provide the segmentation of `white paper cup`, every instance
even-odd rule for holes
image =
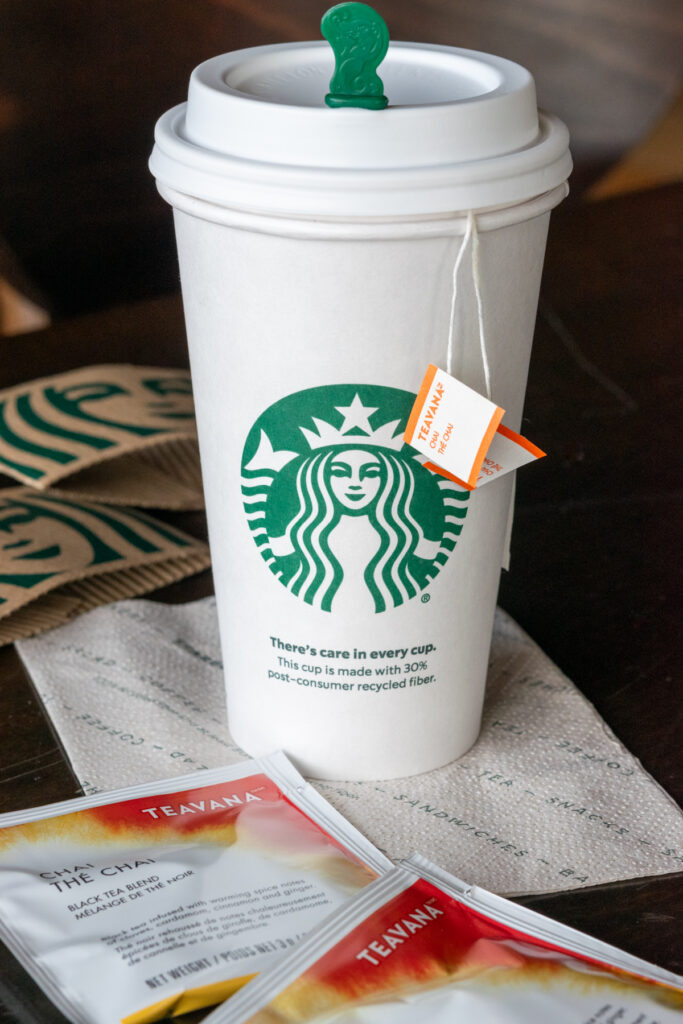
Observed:
[[[381,71],[391,106],[383,111],[325,108],[323,100],[334,65],[327,44],[302,43],[240,51],[210,60],[192,73],[188,102],[160,118],[150,167],[174,209],[232,736],[252,756],[283,748],[307,774],[323,778],[382,779],[429,771],[465,753],[478,735],[495,603],[512,486],[507,477],[469,495],[427,471],[401,438],[414,397],[429,363],[445,366],[454,264],[465,230],[468,210],[475,210],[480,242],[480,280],[493,399],[506,410],[505,424],[519,429],[549,214],[565,194],[570,165],[566,129],[555,119],[537,115],[533,80],[522,68],[486,54],[413,44],[392,44]],[[472,387],[484,389],[475,292],[466,272],[458,288],[454,374]]]

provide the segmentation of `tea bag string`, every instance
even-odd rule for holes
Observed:
[[[446,369],[448,374],[452,376],[455,316],[460,267],[469,244],[471,243],[472,257],[471,261],[473,282],[477,306],[479,339],[486,393],[486,397],[491,401],[491,392],[490,369],[486,345],[481,288],[479,249],[479,237],[474,214],[471,210],[468,214],[466,231],[456,257],[452,275],[452,288],[447,350]]]

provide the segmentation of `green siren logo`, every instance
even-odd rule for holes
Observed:
[[[416,395],[389,387],[365,385],[337,385],[312,388],[289,395],[268,408],[255,423],[248,436],[242,458],[242,494],[249,528],[266,564],[285,587],[308,604],[324,611],[382,612],[415,597],[436,576],[455,547],[466,516],[469,493],[423,467],[422,458],[401,439]]]

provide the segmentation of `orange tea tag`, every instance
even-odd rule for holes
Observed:
[[[518,434],[500,424],[505,410],[434,365],[430,364],[410,415],[404,438],[405,442],[429,458],[425,468],[453,480],[470,491],[544,455],[543,451]]]

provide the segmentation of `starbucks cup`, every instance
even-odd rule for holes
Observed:
[[[493,401],[506,410],[504,423],[516,431],[520,424],[549,214],[565,195],[570,165],[567,130],[556,118],[537,112],[533,79],[521,66],[487,54],[440,46],[393,42],[381,69],[388,109],[327,108],[324,102],[335,61],[326,42],[252,47],[201,63],[191,76],[188,100],[159,119],[150,167],[174,212],[225,673],[229,724],[235,741],[252,756],[283,748],[309,776],[379,780],[429,771],[460,756],[475,742],[479,730],[495,604],[511,498],[511,476],[469,493],[423,467],[424,460],[401,440],[412,405],[429,363],[446,366],[455,264],[472,210],[478,234],[478,297],[464,255],[453,315],[453,374],[471,387],[484,391],[478,308],[483,319]]]

